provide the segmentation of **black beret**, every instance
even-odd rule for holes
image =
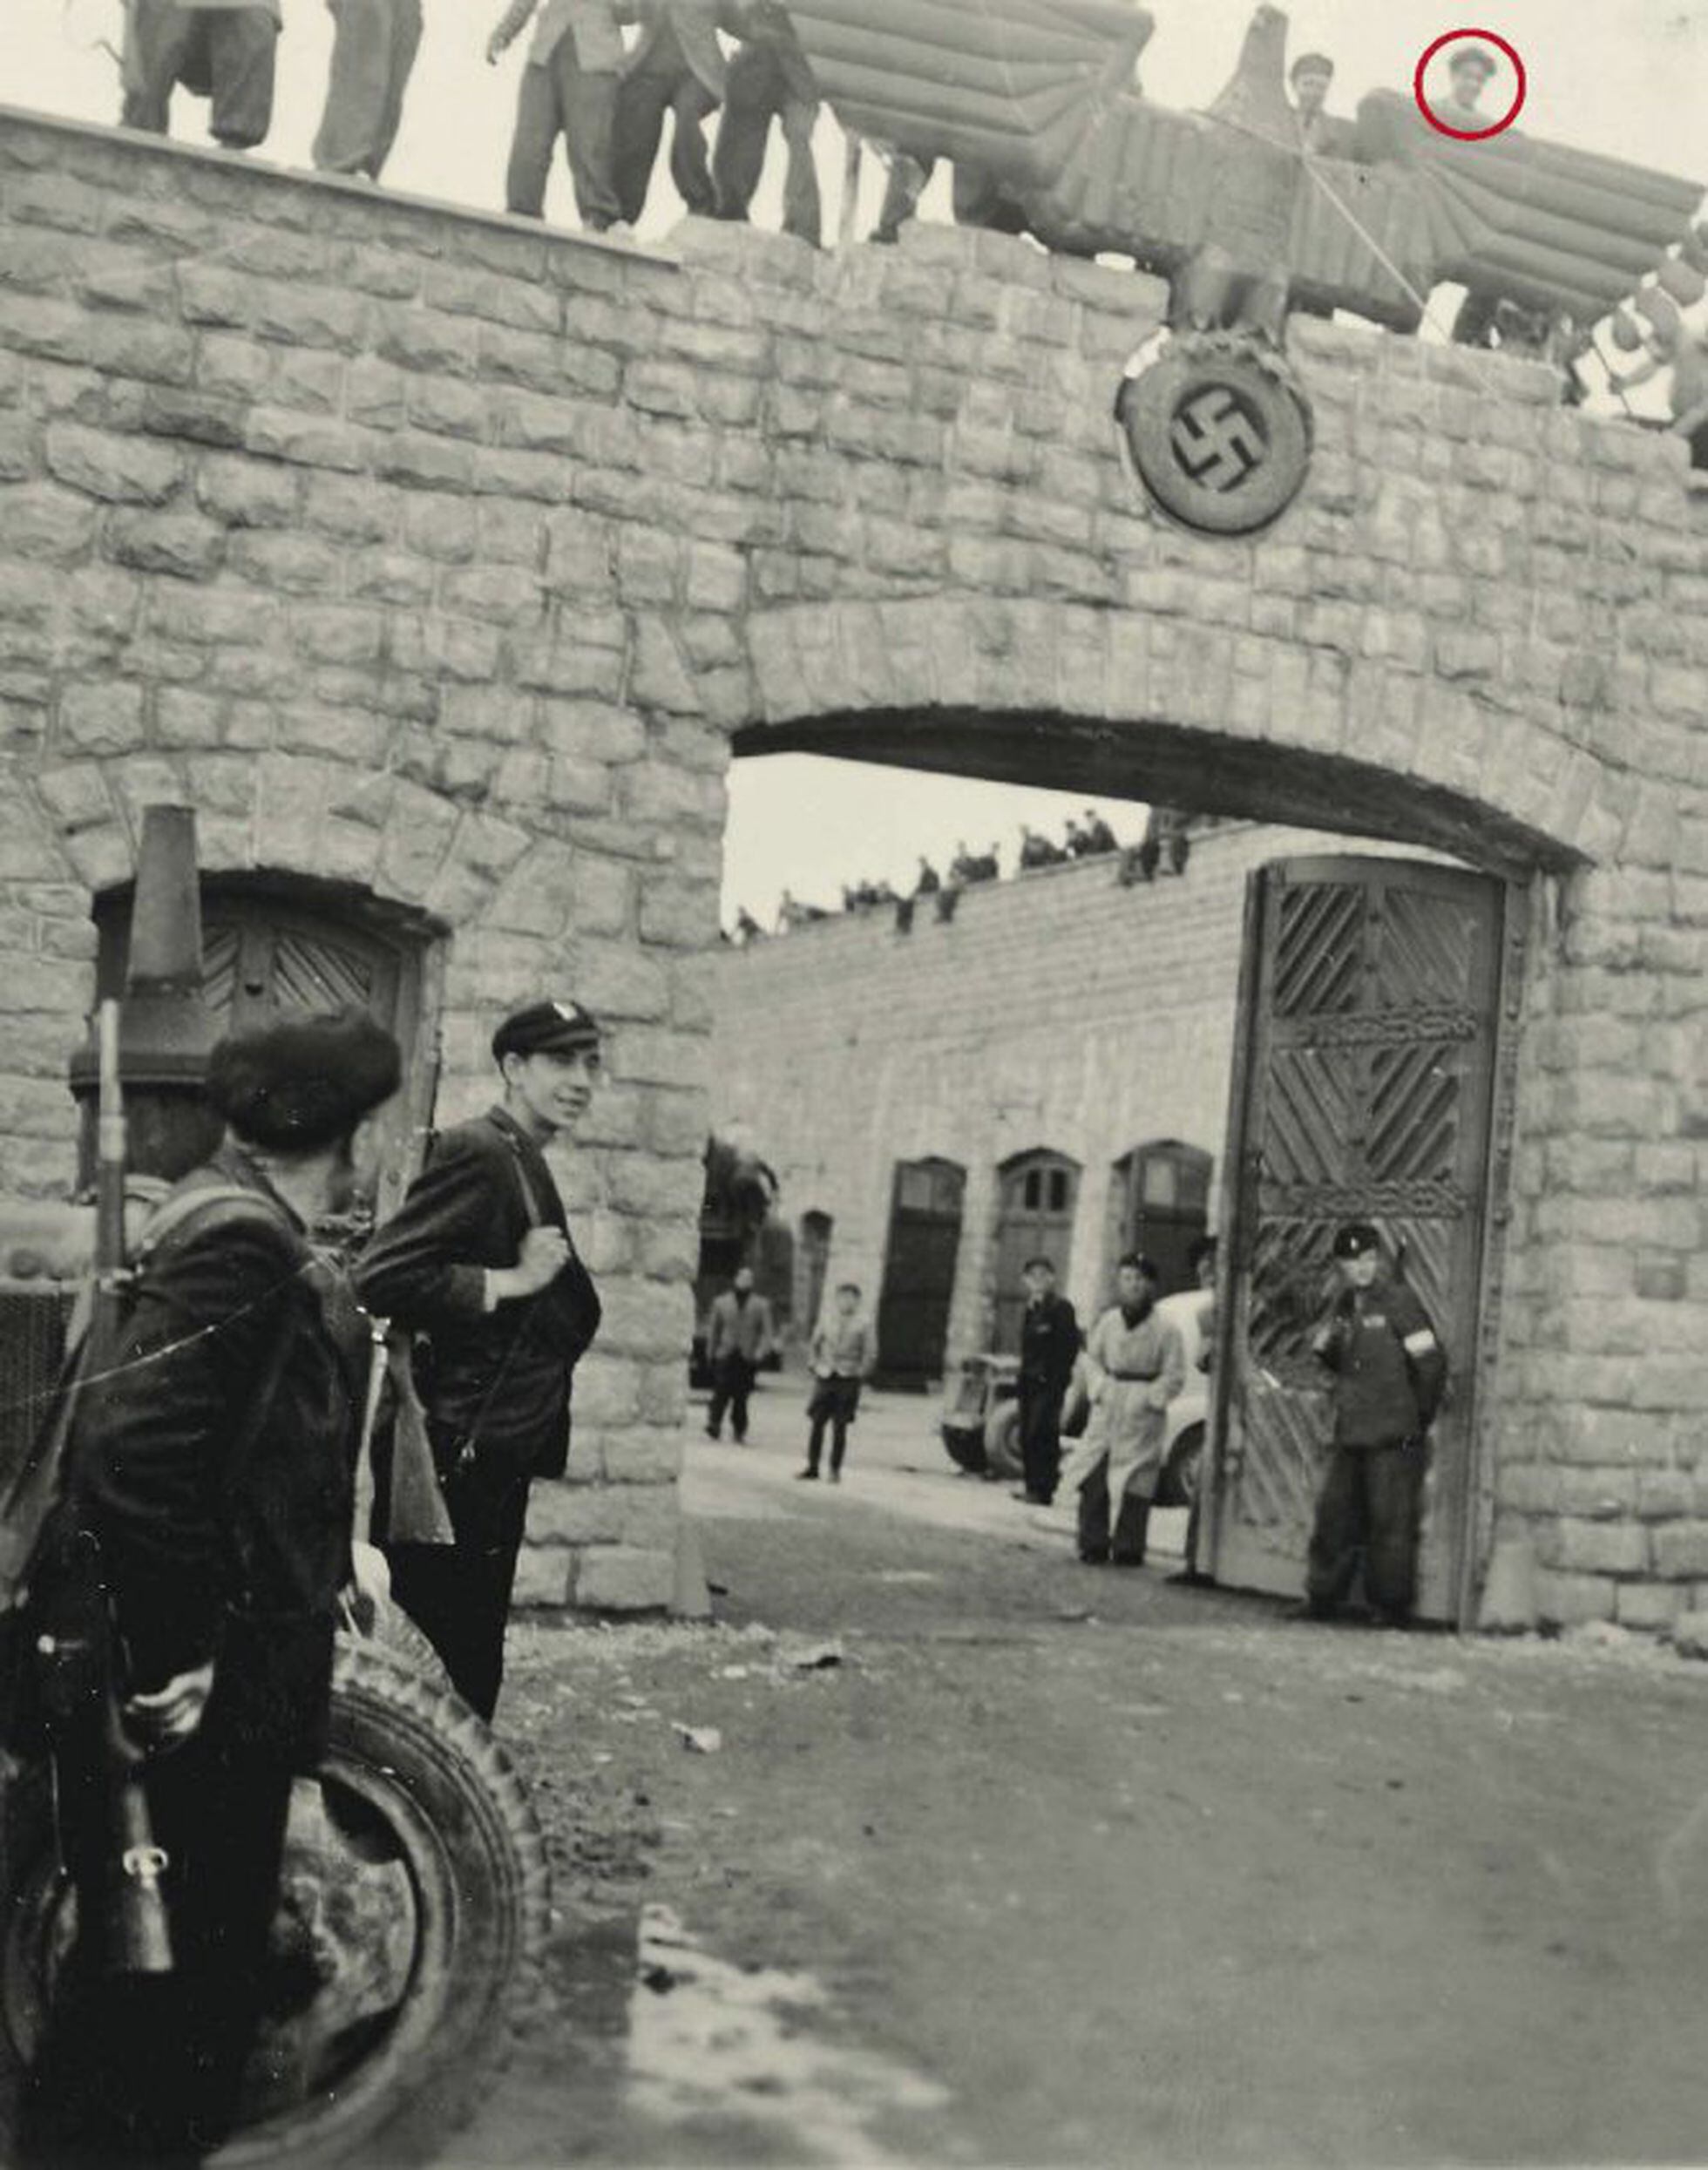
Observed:
[[[1332,76],[1335,71],[1333,61],[1325,55],[1316,52],[1307,52],[1300,55],[1292,64],[1289,72],[1291,79],[1295,79],[1303,72],[1316,72]]]
[[[512,1053],[525,1056],[545,1051],[568,1053],[598,1048],[601,1036],[596,1019],[582,1006],[572,1000],[546,1000],[530,1005],[507,1016],[495,1033],[491,1044],[494,1059],[501,1063],[505,1056]]]
[[[1124,1254],[1117,1260],[1117,1269],[1134,1268],[1145,1278],[1154,1282],[1160,1282],[1161,1276],[1156,1262],[1146,1254],[1135,1251]]]
[[[1468,65],[1477,67],[1486,79],[1497,73],[1499,64],[1487,50],[1480,46],[1469,45],[1454,50],[1450,58],[1448,71],[1452,72]]]
[[[396,1040],[364,1011],[349,1008],[332,1013],[294,1017],[265,1027],[231,1034],[218,1042],[209,1058],[206,1090],[208,1100],[239,1138],[265,1149],[307,1152],[320,1149],[352,1132],[367,1114],[397,1089],[402,1061]]]
[[[1380,1250],[1380,1235],[1373,1225],[1360,1221],[1344,1224],[1337,1231],[1332,1243],[1332,1254],[1338,1259],[1353,1259]]]

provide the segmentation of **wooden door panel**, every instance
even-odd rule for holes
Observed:
[[[1332,1401],[1308,1344],[1336,1284],[1330,1246],[1335,1227],[1348,1217],[1372,1220],[1440,1332],[1456,1375],[1474,1366],[1504,892],[1489,878],[1412,862],[1350,858],[1283,863],[1254,874],[1243,982],[1238,1088],[1230,1116],[1231,1212],[1223,1301],[1234,1328],[1224,1342],[1212,1512],[1214,1570],[1224,1583],[1298,1592],[1312,1516],[1332,1436]],[[1470,1394],[1451,1393],[1432,1433],[1433,1462],[1420,1557],[1420,1613],[1454,1617],[1467,1521],[1471,1451]]]

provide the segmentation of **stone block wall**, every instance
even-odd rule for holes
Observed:
[[[891,910],[842,916],[723,953],[715,965],[712,1105],[715,1126],[739,1126],[781,1177],[780,1218],[793,1230],[809,1211],[832,1217],[831,1278],[856,1278],[875,1301],[881,1286],[896,1163],[938,1155],[960,1164],[968,1177],[946,1360],[992,1346],[998,1170],[1014,1156],[1041,1148],[1066,1154],[1081,1170],[1070,1252],[1060,1260],[1063,1290],[1084,1317],[1108,1299],[1114,1164],[1141,1144],[1171,1138],[1207,1150],[1217,1162],[1210,1225],[1218,1224],[1247,875],[1267,860],[1338,848],[1322,833],[1236,824],[1196,836],[1185,875],[1123,885],[1115,857],[1027,871],[965,891],[946,924],[920,899],[911,932],[898,932]]]
[[[1505,1227],[1506,1296],[1483,1368],[1488,1516],[1525,1617],[1663,1619],[1708,1598],[1708,1463],[1699,1447],[1708,1319],[1698,1190],[1708,1116],[1707,533],[1678,444],[1565,411],[1546,370],[1304,321],[1291,336],[1318,422],[1312,477],[1273,531],[1234,543],[1182,534],[1153,517],[1119,455],[1110,411],[1122,363],[1158,320],[1157,282],[987,234],[921,227],[901,248],[817,255],[775,235],[689,224],[675,261],[176,146],[0,112],[0,1190],[51,1193],[71,1170],[59,1078],[91,989],[91,899],[127,876],[143,803],[188,798],[216,871],[291,873],[385,907],[438,947],[444,1120],[485,1096],[485,1032],[503,1001],[568,980],[613,1022],[612,1088],[570,1174],[575,1210],[610,1298],[608,1327],[583,1384],[576,1483],[543,1496],[528,1594],[610,1604],[666,1598],[706,1089],[725,766],[731,752],[806,744],[1422,844],[1535,884]]]

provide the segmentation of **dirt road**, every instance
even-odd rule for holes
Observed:
[[[768,1396],[746,1451],[694,1442],[691,1492],[721,1598],[714,1628],[527,1629],[515,1637],[505,1729],[536,1774],[559,1855],[562,1916],[548,2004],[491,2106],[444,2156],[456,2163],[1553,2163],[1708,2160],[1708,2071],[1700,2033],[1708,1912],[1708,1672],[1630,1647],[1488,1643],[1285,1624],[1269,1604],[1169,1585],[1167,1558],[1136,1574],[1080,1568],[1060,1522],[947,1470],[919,1402],[881,1403],[863,1423],[846,1484],[797,1483],[795,1403]]]

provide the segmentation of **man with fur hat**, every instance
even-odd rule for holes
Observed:
[[[536,1002],[506,1017],[491,1039],[504,1096],[486,1115],[443,1134],[396,1214],[376,1234],[356,1266],[356,1286],[367,1308],[417,1336],[417,1380],[455,1545],[400,1544],[390,1550],[394,1596],[433,1641],[458,1692],[484,1719],[493,1716],[502,1678],[504,1636],[532,1478],[561,1476],[567,1463],[571,1373],[596,1333],[601,1310],[593,1285],[570,1238],[564,1206],[543,1149],[574,1129],[590,1105],[602,1067],[599,1025],[579,1003]]]
[[[364,1013],[292,1019],[225,1039],[212,1051],[206,1088],[225,1141],[155,1209],[120,1339],[78,1394],[60,1522],[68,1563],[94,1552],[127,1672],[123,1725],[143,1766],[153,1834],[159,1847],[175,1967],[139,1995],[134,1979],[110,1973],[99,1948],[111,1841],[105,1819],[71,1773],[60,1784],[60,1822],[79,1903],[79,1936],[38,2082],[42,2116],[58,2127],[57,2159],[200,2160],[232,2127],[243,2068],[259,2023],[293,1779],[315,1769],[326,1746],[337,1599],[350,1574],[353,1484],[368,1343],[348,1291],[308,1240],[315,1222],[355,1200],[367,1116],[396,1089],[398,1046]]]
[[[1313,1617],[1331,1617],[1348,1596],[1361,1561],[1366,1594],[1375,1612],[1393,1624],[1404,1624],[1414,1604],[1417,1552],[1427,1456],[1427,1434],[1447,1383],[1445,1353],[1423,1306],[1411,1290],[1387,1272],[1378,1231],[1367,1223],[1347,1223],[1338,1231],[1332,1246],[1341,1285],[1329,1319],[1312,1340],[1312,1353],[1333,1376],[1334,1448],[1318,1504],[1308,1556],[1306,1610]]]

